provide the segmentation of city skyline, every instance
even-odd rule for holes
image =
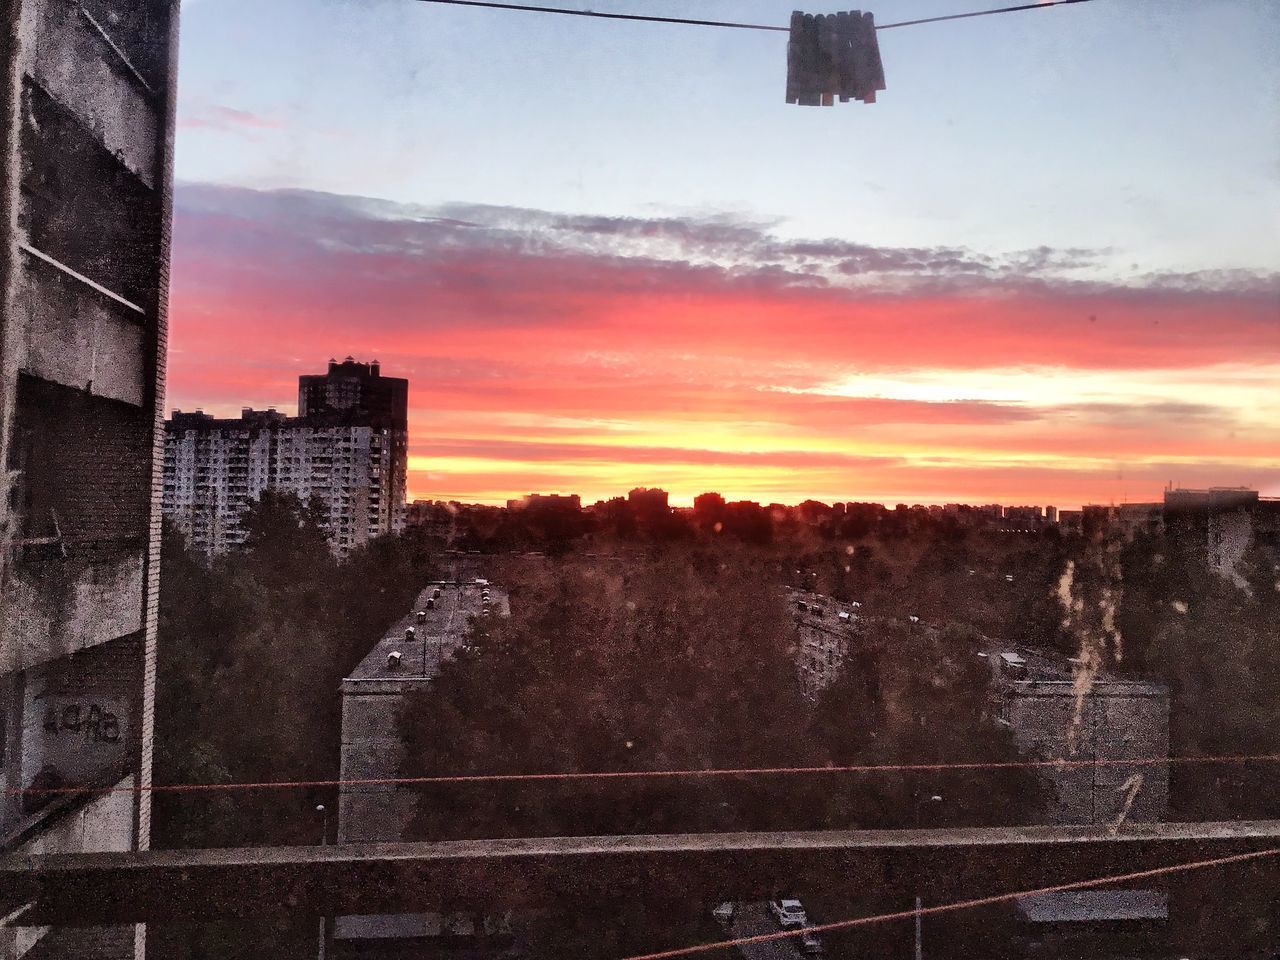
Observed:
[[[784,37],[383,2],[304,18],[285,2],[253,33],[222,7],[197,0],[184,8],[184,86],[180,102],[169,405],[227,411],[286,402],[291,378],[317,359],[356,352],[412,379],[410,496],[498,503],[532,489],[572,489],[591,499],[642,478],[685,501],[710,486],[736,499],[1051,502],[1061,505],[1150,499],[1170,480],[1188,486],[1247,484],[1280,495],[1280,237],[1266,214],[1280,198],[1272,150],[1280,123],[1256,92],[1280,81],[1280,68],[1265,48],[1280,16],[1267,2],[1167,3],[1152,11],[1106,2],[883,33],[888,89],[876,105],[813,110],[783,104]],[[784,23],[792,7],[770,0],[713,2],[703,15]],[[944,0],[903,0],[893,17],[957,12]],[[287,28],[307,39],[283,51],[272,37]],[[227,58],[271,42],[271,55]],[[482,97],[485,111],[458,109],[466,97]],[[645,12],[688,12],[663,1]]]

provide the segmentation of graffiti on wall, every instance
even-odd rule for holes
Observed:
[[[112,706],[91,702],[72,701],[59,703],[54,701],[46,705],[42,726],[47,735],[62,737],[78,737],[88,744],[118,744],[121,740],[121,723],[119,715]]]

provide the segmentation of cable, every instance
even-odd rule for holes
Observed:
[[[5,795],[44,795],[124,792],[173,793],[230,790],[322,788],[328,787],[471,784],[517,782],[729,777],[736,776],[909,773],[1028,769],[1070,769],[1090,767],[1111,767],[1280,762],[1280,754],[1199,756],[1121,759],[1110,758],[1081,760],[1059,759],[1016,761],[983,761],[944,763],[869,764],[793,767],[718,768],[698,769],[439,775],[434,776],[251,782],[92,787],[6,788]]]
[[[419,2],[529,12],[618,20],[705,26],[773,32],[789,32],[791,27],[771,25],[637,14],[613,13],[567,8],[499,2],[495,0],[419,0]],[[1042,0],[1042,2],[912,20],[876,25],[878,30],[1047,8],[1055,6],[1091,2],[1091,0]]]
[[[1001,8],[897,22],[885,24],[876,26],[878,30],[978,17],[1022,11],[1086,2],[1091,0],[1045,0],[1041,2],[1025,4]]]
[[[619,20],[682,24],[765,31],[789,32],[789,27],[733,22],[655,16],[636,14],[608,13],[587,10],[497,2],[490,0],[419,0],[423,2],[475,7]]]
[[[994,895],[931,906],[840,921],[804,928],[739,938],[627,957],[622,960],[666,960],[745,945],[775,941],[811,933],[821,933],[968,909],[999,904],[1022,898],[1085,889],[1117,883],[1137,881],[1175,873],[1242,862],[1280,855],[1280,848],[1269,848],[1264,850],[1203,860],[1186,862],[1156,868],[1027,890]]]

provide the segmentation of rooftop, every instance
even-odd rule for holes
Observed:
[[[370,681],[409,682],[429,680],[438,675],[441,662],[455,652],[465,640],[472,618],[483,614],[485,593],[489,595],[489,610],[499,616],[509,616],[509,601],[505,592],[482,579],[466,580],[442,580],[428,583],[406,615],[397,620],[344,681],[344,688]],[[392,654],[399,654],[398,664],[392,665]],[[411,640],[406,637],[411,627],[413,631]]]
[[[1081,923],[1142,920],[1164,920],[1168,918],[1168,897],[1164,892],[1152,890],[1077,890],[1020,897],[1017,901],[1019,911],[1031,922],[1044,923]]]

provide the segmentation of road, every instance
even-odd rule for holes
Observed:
[[[729,930],[734,939],[781,932],[780,928],[773,919],[765,902],[741,903]],[[801,955],[792,938],[742,945],[737,948],[745,960],[801,960]]]

